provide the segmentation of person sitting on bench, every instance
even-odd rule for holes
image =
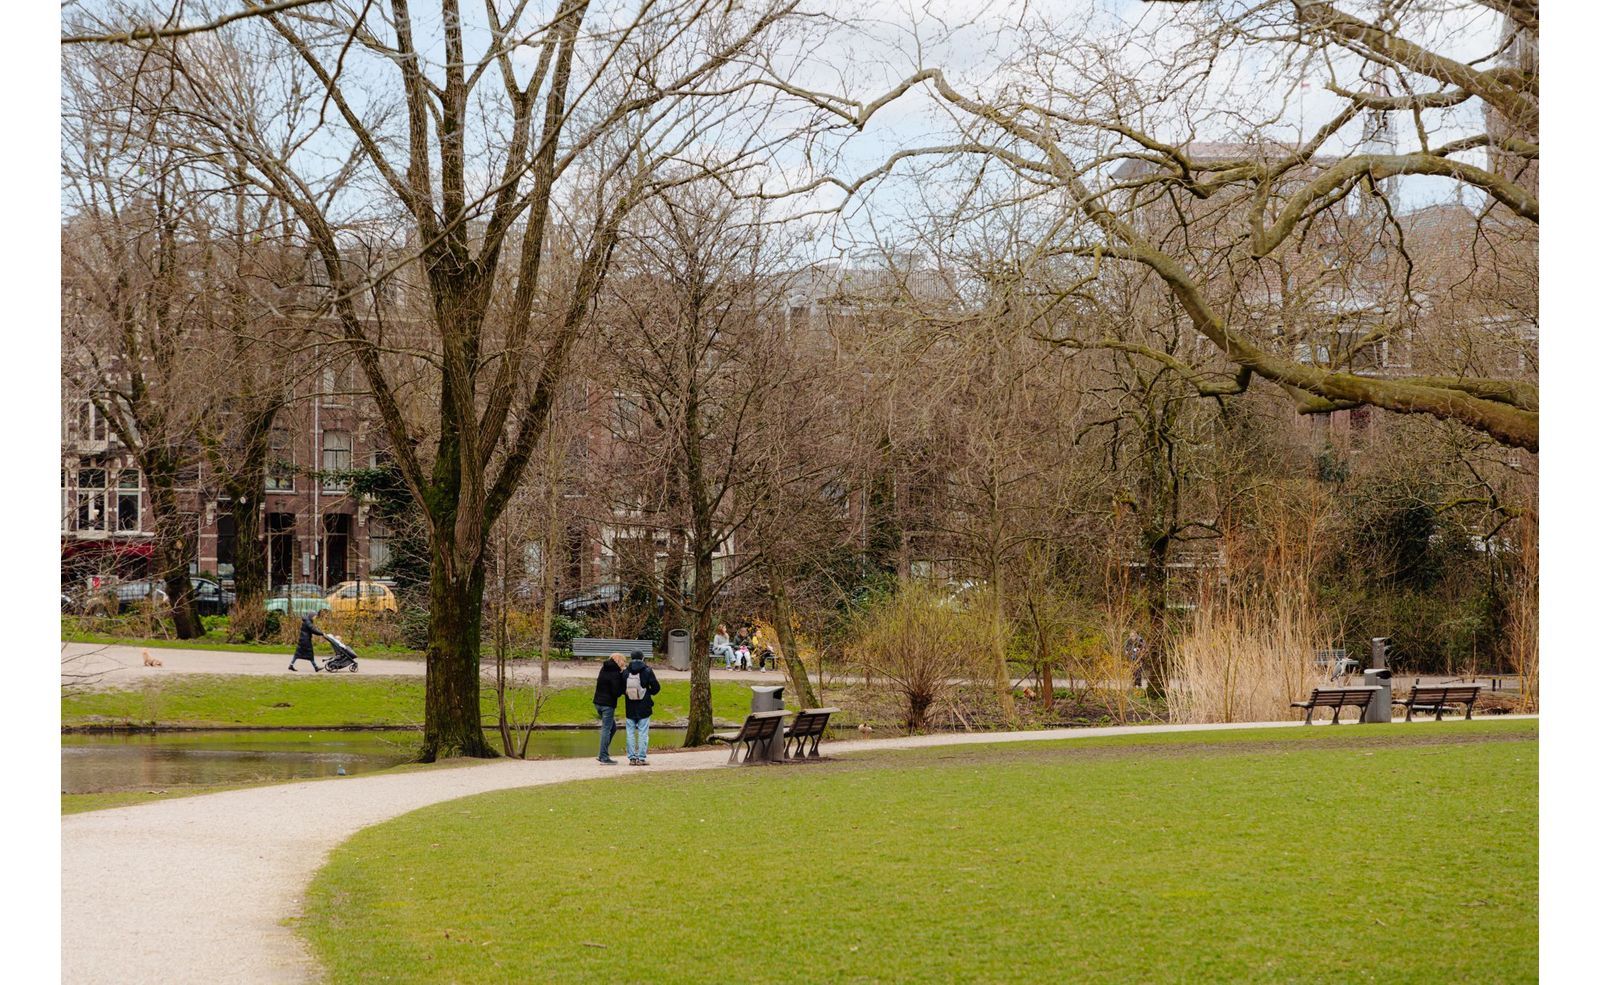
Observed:
[[[725,624],[718,624],[712,643],[712,652],[713,656],[721,657],[725,662],[725,669],[733,669],[735,656]]]

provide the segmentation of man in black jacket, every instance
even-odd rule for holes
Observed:
[[[621,653],[614,653],[601,664],[593,699],[596,711],[601,721],[600,743],[598,761],[603,764],[614,765],[617,761],[609,756],[609,746],[616,731],[615,713],[617,704],[624,691],[624,677],[622,669],[625,658]]]
[[[642,651],[634,651],[624,677],[624,686],[626,725],[626,746],[630,765],[647,766],[649,722],[653,709],[653,696],[659,692],[660,685],[652,669],[645,664]]]
[[[313,647],[313,636],[318,636],[326,639],[326,635],[313,624],[312,614],[306,613],[302,619],[297,646],[288,668],[291,672],[297,670],[296,664],[301,659],[307,659],[312,663],[314,672],[321,670],[315,659]]]

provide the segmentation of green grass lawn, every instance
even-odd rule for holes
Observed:
[[[61,617],[61,641],[68,642],[128,646],[156,649],[205,650],[231,652],[268,653],[287,656],[293,648],[280,641],[269,641],[253,643],[239,643],[229,642],[225,631],[211,631],[198,638],[188,640],[88,632],[79,628],[73,617]],[[361,656],[376,659],[394,659],[421,660],[424,654],[404,647],[387,646],[366,640],[356,647]],[[323,658],[327,649],[324,645],[318,652],[319,660]]]
[[[1537,976],[1537,723],[1454,723],[1281,730],[964,747],[865,754],[834,763],[683,773],[634,773],[611,780],[500,792],[437,805],[355,834],[316,877],[301,928],[335,982],[890,982],[1535,981]],[[756,886],[767,901],[754,908],[738,902]]]
[[[281,676],[187,675],[128,687],[63,696],[61,712],[63,726],[123,723],[223,727],[259,726],[332,727],[356,725],[420,725],[423,718],[424,680],[417,678],[285,674]],[[593,722],[592,683],[575,684],[552,692],[538,718],[541,724],[576,724]],[[712,683],[713,713],[720,719],[740,721],[749,710],[750,690],[742,683],[717,681]],[[660,725],[688,716],[689,684],[685,681],[663,681],[653,720]],[[532,708],[532,688],[515,689],[518,708]],[[485,718],[494,714],[494,692],[485,686],[482,699]]]

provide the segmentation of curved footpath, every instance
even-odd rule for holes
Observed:
[[[62,643],[62,674],[92,676],[91,686],[118,687],[174,675],[205,674],[256,676],[285,675],[290,652],[287,647],[281,654],[195,649],[152,648],[151,656],[161,661],[162,667],[144,667],[139,645]],[[423,676],[425,668],[424,661],[361,657],[357,676]],[[593,661],[551,661],[551,679],[558,682],[593,681],[598,664]],[[780,671],[731,671],[713,666],[712,679],[781,683],[784,677]],[[663,667],[656,671],[661,680],[687,680],[690,673]],[[537,663],[513,668],[518,680],[536,676]],[[326,647],[318,647],[319,662],[327,656]],[[309,676],[312,672],[302,664],[299,673]]]
[[[431,804],[488,791],[585,779],[631,779],[648,773],[581,760],[501,761],[439,770],[306,782],[212,794],[67,816],[62,819],[62,970],[66,983],[303,983],[317,978],[316,966],[285,921],[302,913],[302,894],[333,848],[359,829]],[[879,749],[1265,727],[1299,727],[1296,721],[1218,725],[1143,726],[994,733],[966,733],[829,743],[830,754]],[[664,753],[652,758],[652,772],[714,768],[727,762],[726,749]]]

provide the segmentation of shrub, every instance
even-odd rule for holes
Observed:
[[[989,638],[989,622],[920,582],[907,582],[891,595],[877,598],[875,604],[861,612],[855,621],[849,651],[854,662],[870,676],[884,676],[903,703],[903,721],[909,732],[924,729],[938,704],[948,699],[953,682],[971,673]]]

